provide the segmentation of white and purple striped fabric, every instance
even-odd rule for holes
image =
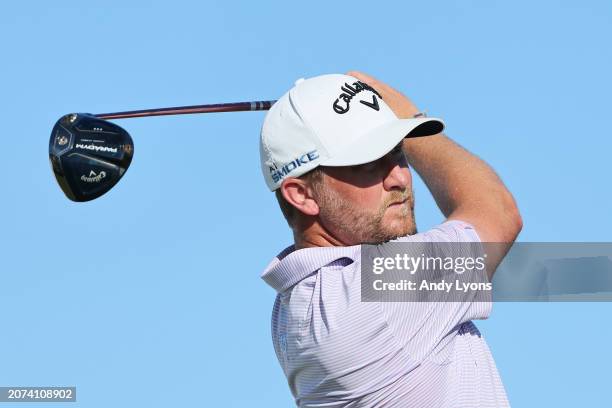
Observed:
[[[272,313],[272,337],[275,350],[297,405],[301,407],[454,407],[508,407],[509,403],[491,354],[485,341],[471,319],[487,319],[491,309],[491,302],[361,302],[360,246],[342,247],[321,247],[296,250],[291,246],[276,257],[261,275],[278,293]],[[479,242],[479,237],[470,225],[461,221],[447,221],[429,231],[401,238],[394,242]]]

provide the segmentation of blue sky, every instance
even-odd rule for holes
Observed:
[[[50,171],[47,153],[49,133],[58,117],[71,111],[102,112],[194,104],[276,99],[298,78],[357,69],[376,76],[409,95],[422,110],[445,119],[449,136],[490,163],[514,193],[525,221],[520,241],[612,241],[609,108],[612,91],[612,5],[606,1],[514,1],[348,2],[64,1],[7,2],[0,13],[0,75],[3,158],[0,162],[0,260],[0,385],[76,385],[79,393],[75,407],[189,406],[262,407],[292,406],[292,399],[271,344],[269,322],[274,293],[258,276],[274,255],[291,242],[291,235],[259,171],[258,137],[264,113],[258,112],[129,119],[116,122],[129,131],[135,141],[135,157],[127,174],[110,193],[90,203],[72,203],[63,196]],[[477,323],[489,342],[513,406],[610,406],[609,384],[611,304],[497,304],[489,321]],[[421,180],[415,181],[417,223],[421,231],[443,220]]]

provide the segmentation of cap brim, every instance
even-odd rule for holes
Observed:
[[[365,134],[344,150],[341,154],[337,154],[330,158],[320,163],[320,165],[327,166],[347,166],[363,164],[376,160],[382,157],[390,151],[406,137],[417,137],[434,135],[442,132],[444,128],[444,124],[442,120],[435,118],[413,118],[409,119],[400,119],[378,127]]]

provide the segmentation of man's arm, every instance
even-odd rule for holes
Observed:
[[[472,224],[483,242],[492,242],[507,243],[507,245],[495,245],[497,256],[490,256],[488,264],[492,273],[522,229],[522,220],[514,199],[494,170],[483,161],[442,134],[433,136],[405,139],[403,146],[409,163],[421,177],[432,194],[439,208],[448,220],[461,220]],[[409,118],[419,111],[415,105],[407,98],[399,92],[385,84],[367,75],[355,71],[347,73],[369,84],[380,93],[383,99],[400,118]]]
[[[429,137],[417,138],[408,138],[404,140],[404,147],[409,163],[423,179],[443,214],[449,219],[462,220],[473,224],[483,242],[513,242],[521,229],[522,221],[514,199],[492,168],[483,161],[442,134]]]

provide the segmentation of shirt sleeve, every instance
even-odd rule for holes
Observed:
[[[401,345],[417,358],[435,354],[449,339],[449,334],[458,330],[463,323],[476,319],[485,319],[489,316],[491,309],[490,296],[476,296],[469,292],[465,294],[442,295],[434,301],[430,299],[426,301],[380,302],[383,316]],[[475,258],[483,255],[481,241],[473,226],[469,223],[457,220],[453,220],[442,223],[425,232],[396,239],[391,242],[402,243],[431,243],[433,248],[433,255],[445,257],[468,257]],[[464,275],[463,280],[471,279]],[[477,243],[473,245],[465,243]]]
[[[470,224],[466,222],[458,220],[450,220],[438,225],[425,232],[398,238],[391,242],[476,242],[480,244],[481,240],[474,227]]]

